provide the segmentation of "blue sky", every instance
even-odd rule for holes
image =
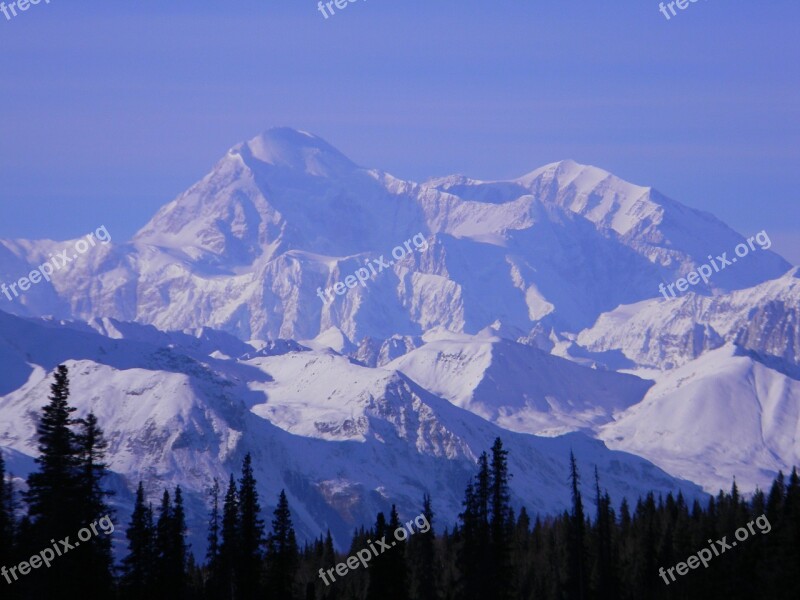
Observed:
[[[325,21],[313,0],[122,2],[54,0],[34,6],[9,22],[0,13],[0,237],[71,238],[105,224],[118,242],[129,237],[161,206],[204,175],[229,147],[271,126],[286,125],[318,133],[358,163],[417,180],[456,172],[487,179],[516,177],[548,162],[568,158],[605,168],[637,184],[652,185],[680,202],[712,212],[745,234],[767,229],[781,254],[800,264],[800,197],[796,180],[800,163],[800,4],[791,0],[699,0],[667,22],[653,0],[545,2],[530,0],[358,0]]]

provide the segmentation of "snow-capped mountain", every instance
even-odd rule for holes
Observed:
[[[548,165],[514,181],[488,182],[452,177],[417,184],[356,165],[317,136],[289,129],[274,129],[231,149],[204,178],[158,212],[130,243],[99,245],[54,275],[52,285],[44,281],[5,307],[13,313],[88,319],[106,317],[151,324],[161,329],[212,327],[246,339],[309,339],[335,326],[357,345],[365,337],[417,336],[435,327],[473,334],[497,322],[523,336],[542,321],[560,330],[577,331],[592,324],[602,312],[657,296],[659,283],[671,281],[707,260],[707,254],[731,249],[745,239],[708,214],[687,208],[650,189],[629,184],[602,170],[565,161]],[[759,250],[733,268],[717,274],[710,282],[719,291],[746,288],[783,275],[791,266],[769,250]],[[11,281],[43,262],[58,246],[53,242],[0,242],[0,276]],[[393,262],[369,281],[326,303],[317,295],[381,256]],[[427,244],[393,260],[391,251],[421,233]]]
[[[692,294],[668,301],[652,300],[618,308],[600,316],[595,324],[578,335],[574,346],[604,365],[605,358],[628,371],[657,382],[640,402],[600,428],[599,436],[612,447],[629,450],[650,459],[671,473],[702,483],[709,492],[722,487],[735,475],[742,489],[749,490],[766,485],[778,470],[788,471],[800,462],[800,283],[797,267],[782,277],[750,288],[708,298]]]
[[[747,239],[711,215],[684,206],[653,189],[628,183],[598,168],[561,160],[509,181],[480,181],[457,175],[417,183],[357,165],[325,141],[307,132],[273,129],[232,148],[205,177],[159,211],[131,240],[99,244],[17,298],[0,300],[0,320],[0,442],[21,466],[33,452],[33,418],[47,394],[48,374],[60,361],[72,367],[74,400],[81,410],[95,409],[111,441],[111,466],[120,475],[122,504],[140,477],[154,494],[163,484],[180,483],[189,491],[194,518],[203,515],[203,492],[214,476],[226,478],[247,451],[253,452],[266,505],[286,487],[302,534],[313,535],[330,526],[340,544],[347,542],[353,525],[369,521],[392,501],[406,514],[416,513],[423,490],[432,492],[442,521],[453,521],[476,456],[500,435],[511,451],[515,498],[535,511],[561,510],[569,499],[564,474],[570,447],[583,465],[596,465],[613,498],[682,489],[689,496],[699,491],[633,455],[610,451],[591,435],[714,491],[737,477],[743,489],[766,483],[776,470],[800,462],[798,415],[800,285],[797,270],[764,246],[681,297],[665,301],[658,290]],[[72,244],[46,240],[0,240],[0,281],[13,282]],[[358,271],[369,275],[362,285],[354,280]]]
[[[0,366],[4,387],[0,401],[0,445],[16,452],[12,468],[33,468],[19,457],[35,455],[35,422],[47,397],[53,366],[64,362],[70,369],[71,400],[81,414],[95,411],[109,441],[108,464],[127,484],[116,485],[121,518],[127,518],[133,488],[140,479],[154,498],[163,486],[180,484],[186,492],[195,548],[203,546],[206,491],[215,477],[223,481],[238,468],[244,454],[251,451],[264,504],[268,506],[284,488],[291,501],[299,532],[306,539],[330,528],[340,546],[348,544],[353,527],[372,521],[376,512],[396,503],[404,516],[416,515],[423,492],[431,493],[441,523],[454,523],[477,456],[500,435],[510,452],[514,501],[534,512],[553,512],[569,505],[568,458],[572,450],[587,473],[597,465],[603,486],[616,498],[634,498],[649,491],[681,491],[690,498],[702,494],[696,485],[674,479],[642,458],[609,450],[600,442],[578,433],[552,439],[506,431],[428,392],[396,370],[364,367],[337,353],[285,346],[238,360],[227,357],[219,350],[230,341],[178,333],[154,334],[151,328],[113,322],[95,323],[96,328],[116,331],[113,339],[80,324],[24,319],[0,313]],[[591,498],[592,480],[587,476],[585,492]]]

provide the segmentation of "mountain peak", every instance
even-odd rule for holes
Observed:
[[[287,127],[270,128],[246,142],[237,145],[229,151],[230,155],[241,155],[246,163],[254,160],[276,167],[302,172],[309,175],[322,176],[330,176],[340,172],[349,172],[359,167],[338,150],[321,138],[310,133]]]
[[[609,172],[597,167],[581,164],[569,158],[559,161],[547,164],[515,180],[527,187],[540,178],[549,181],[555,181],[559,188],[564,188],[573,183],[582,188],[590,189],[595,187],[602,181],[614,176]]]

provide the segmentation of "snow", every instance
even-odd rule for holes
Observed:
[[[640,403],[631,408],[614,422],[602,427],[600,436],[610,447],[635,453],[648,459],[676,476],[703,483],[706,491],[714,493],[721,489],[728,489],[734,476],[742,490],[765,489],[778,469],[787,472],[800,463],[800,380],[771,369],[733,345],[728,344],[662,376]]]
[[[287,490],[301,538],[309,539],[330,527],[340,548],[347,546],[354,525],[370,521],[393,501],[407,517],[418,513],[422,492],[431,492],[440,524],[455,522],[465,485],[473,471],[475,458],[500,435],[510,449],[514,501],[534,512],[560,511],[568,505],[567,462],[572,449],[588,473],[597,464],[603,484],[617,498],[634,498],[651,489],[661,492],[681,490],[689,497],[697,497],[701,490],[692,484],[677,480],[637,456],[607,450],[601,443],[582,434],[545,438],[505,430],[429,392],[397,370],[363,367],[332,351],[301,350],[239,359],[211,358],[219,353],[213,337],[163,333],[145,341],[152,329],[117,322],[109,338],[85,325],[22,319],[0,313],[0,376],[9,384],[0,397],[0,445],[22,457],[35,455],[35,419],[46,398],[54,365],[63,362],[70,368],[71,400],[80,415],[95,411],[109,441],[108,462],[115,475],[120,523],[127,519],[137,482],[141,479],[152,498],[165,486],[181,485],[186,491],[193,549],[204,548],[205,494],[214,477],[223,480],[238,467],[245,452],[252,452],[261,494],[267,509],[282,488]],[[171,338],[170,349],[162,344]]]
[[[544,435],[554,435],[577,430],[589,431],[612,420],[614,416],[640,400],[652,383],[632,376],[584,368],[565,359],[550,355],[538,349],[499,338],[476,338],[469,340],[441,340],[430,342],[388,364],[385,368],[399,370],[430,391],[509,430]]]
[[[651,188],[630,183],[596,167],[561,160],[507,181],[482,181],[458,174],[418,183],[358,165],[314,134],[280,127],[233,147],[202,179],[165,206],[131,239],[98,246],[13,302],[2,301],[0,316],[0,444],[20,475],[32,468],[34,418],[46,395],[51,370],[66,361],[74,376],[73,397],[81,412],[96,410],[111,442],[110,458],[123,517],[140,477],[151,494],[179,482],[187,491],[196,551],[203,547],[204,494],[214,476],[225,480],[247,451],[253,452],[265,506],[286,488],[302,538],[313,537],[330,527],[340,547],[348,545],[353,526],[369,522],[392,501],[408,516],[418,514],[422,493],[429,490],[442,523],[454,522],[476,456],[501,435],[511,451],[514,499],[534,512],[561,510],[569,503],[565,463],[572,448],[585,470],[595,464],[614,499],[680,489],[691,498],[701,492],[690,480],[710,491],[729,486],[733,476],[746,492],[799,462],[800,273],[774,252],[760,249],[679,299],[664,301],[657,289],[745,239],[712,215],[691,209]],[[316,295],[420,232],[430,243],[426,252],[413,251],[369,282],[326,304]],[[70,242],[0,239],[0,281],[13,282]]]

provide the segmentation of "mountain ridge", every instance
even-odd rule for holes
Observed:
[[[688,209],[647,188],[626,183],[603,170],[567,161],[546,165],[514,181],[494,182],[460,179],[459,196],[445,178],[426,184],[403,181],[377,170],[359,167],[317,136],[280,127],[234,147],[203,179],[165,206],[127,243],[93,250],[93,256],[71,264],[61,278],[31,290],[21,302],[6,307],[17,314],[46,315],[87,320],[106,317],[152,324],[162,329],[212,327],[246,338],[310,338],[335,325],[357,343],[366,336],[417,335],[436,325],[473,334],[501,318],[508,325],[527,333],[542,319],[562,330],[577,332],[614,307],[657,296],[658,284],[674,280],[707,259],[708,237],[717,239],[712,248],[730,248],[743,238],[706,213]],[[415,257],[410,269],[397,265],[367,287],[353,290],[334,307],[320,306],[315,293],[421,231],[432,249]],[[782,276],[791,266],[768,249],[752,255],[732,269],[715,275],[705,293],[742,289]],[[42,242],[1,242],[0,275],[10,277],[44,257]],[[480,288],[489,285],[505,316],[486,311],[487,299]]]

